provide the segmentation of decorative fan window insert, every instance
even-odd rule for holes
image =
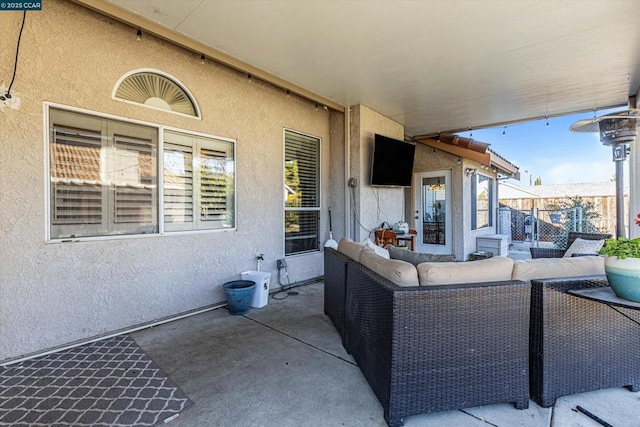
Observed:
[[[184,88],[171,79],[158,73],[148,72],[140,72],[131,75],[123,79],[116,90],[115,97],[119,99],[187,115],[196,117],[200,117],[194,101]]]

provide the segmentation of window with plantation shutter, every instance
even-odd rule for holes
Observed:
[[[164,150],[164,213],[165,229],[173,230],[184,229],[192,229],[194,208],[193,193],[193,148],[187,145],[183,145],[171,142],[171,138],[165,135]]]
[[[284,184],[285,200],[285,255],[290,255],[319,250],[320,190],[320,140],[321,139],[285,129],[285,161],[284,170],[285,180]]]
[[[51,159],[52,219],[52,224],[61,229],[70,224],[83,224],[89,229],[95,224],[96,231],[101,226],[103,211],[100,163],[101,140],[100,129],[95,130],[74,128],[57,125],[51,128],[53,141],[50,155]]]
[[[234,155],[232,142],[175,132],[166,131],[164,135],[164,210],[165,230],[170,231],[223,228],[234,227],[233,201],[234,197]]]
[[[199,152],[199,166],[200,178],[199,187],[200,195],[199,199],[200,203],[200,220],[204,223],[214,223],[224,221],[228,218],[229,202],[232,195],[228,190],[230,187],[230,181],[233,179],[231,175],[227,173],[227,166],[228,162],[232,162],[231,153],[226,151],[224,146],[217,148],[213,147],[211,143],[208,148],[201,146]]]
[[[157,224],[156,193],[157,189],[156,152],[156,145],[154,141],[120,135],[114,135],[114,142],[116,155],[114,160],[116,173],[114,177],[115,186],[114,195],[115,222],[119,224]],[[154,232],[158,229],[154,226],[149,228],[147,232]],[[143,231],[137,228],[138,232]]]
[[[48,205],[48,240],[66,240],[92,237],[162,233],[166,232],[226,229],[235,227],[235,153],[233,140],[192,134],[185,131],[167,130],[163,126],[146,123],[142,124],[47,106],[49,129],[47,143],[49,174]]]
[[[94,117],[74,112],[50,109],[50,142],[49,146],[50,166],[50,237],[54,239],[112,235],[153,233],[158,231],[157,188],[157,131],[149,127]]]

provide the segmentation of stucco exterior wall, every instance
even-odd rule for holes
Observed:
[[[462,172],[468,168],[477,169],[478,173],[493,178],[493,184],[492,192],[493,202],[493,212],[492,210],[493,225],[491,226],[475,230],[471,229],[472,212],[471,200],[472,194],[471,181],[472,177],[467,177],[465,173],[463,176],[463,190],[465,194],[464,199],[466,201],[463,225],[466,237],[464,245],[464,259],[467,259],[469,255],[477,250],[476,241],[476,237],[488,234],[498,234],[498,223],[497,225],[498,218],[497,214],[498,202],[497,174],[489,170],[481,168],[481,164],[472,160],[464,159]]]
[[[322,138],[322,241],[327,234],[326,209],[330,191],[331,143],[341,138],[339,132],[330,133],[330,113],[296,96],[287,97],[284,91],[258,81],[249,82],[246,75],[209,61],[202,66],[198,55],[147,34],[137,43],[136,30],[67,1],[49,0],[40,12],[28,12],[21,44],[17,75],[12,91],[19,99],[19,108],[0,108],[0,237],[0,361],[7,360],[223,301],[222,283],[239,278],[240,272],[256,268],[255,255],[264,252],[263,271],[272,271],[272,287],[278,287],[276,260],[284,257],[283,204],[283,128],[288,128]],[[65,243],[45,243],[45,192],[47,183],[43,121],[43,100],[236,140],[236,174],[237,214],[236,231],[157,236]],[[111,100],[113,86],[124,73],[141,68],[155,68],[174,76],[192,92],[202,110],[202,121]],[[11,76],[22,12],[3,12],[0,17],[0,78]],[[291,283],[323,275],[322,252],[288,258]]]
[[[496,174],[490,170],[482,169],[480,163],[453,155],[449,153],[418,143],[416,147],[416,155],[414,163],[414,173],[444,170],[451,170],[452,182],[452,215],[453,224],[452,228],[453,252],[459,260],[466,260],[472,252],[476,252],[476,237],[486,234],[495,234],[497,229],[495,208],[493,214],[493,226],[477,230],[471,230],[471,223],[472,208],[471,199],[471,178],[467,176],[465,172],[466,168],[474,168],[484,175],[492,177],[494,185],[493,191],[494,207],[498,207],[497,200]],[[410,223],[413,228],[417,227],[414,219]],[[416,210],[416,206],[412,204],[412,213]]]
[[[363,105],[351,106],[351,153],[350,165],[351,177],[358,178],[358,185],[353,191],[353,198],[356,209],[356,220],[353,225],[352,234],[354,240],[360,241],[368,237],[374,238],[368,235],[384,221],[392,225],[396,222],[405,219],[405,191],[401,188],[371,187],[371,167],[375,133],[400,140],[404,140],[404,127],[400,124]]]

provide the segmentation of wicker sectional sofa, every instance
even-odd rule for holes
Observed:
[[[428,262],[415,266],[399,260],[382,259],[371,250],[355,243],[341,240],[338,250],[325,247],[325,313],[331,318],[342,338],[343,345],[353,356],[383,407],[385,418],[390,426],[402,425],[403,418],[412,415],[509,401],[520,409],[528,407],[530,395],[541,406],[551,406],[558,396],[599,389],[625,385],[636,391],[640,385],[640,355],[634,357],[639,328],[640,311],[623,310],[621,315],[605,305],[566,294],[568,289],[606,285],[602,259],[598,257],[550,258],[515,261],[502,257],[462,263]]]
[[[507,280],[474,283],[422,286],[399,285],[348,256],[330,248],[325,248],[325,310],[341,334],[345,348],[351,353],[383,407],[385,419],[390,426],[401,426],[405,416],[503,402],[513,402],[517,408],[527,408],[529,402],[528,346],[530,286],[527,282]]]

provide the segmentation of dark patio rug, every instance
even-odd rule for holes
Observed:
[[[0,426],[153,426],[175,416],[181,411],[191,406],[192,402],[159,368],[129,336],[118,336],[34,359],[0,369]]]

